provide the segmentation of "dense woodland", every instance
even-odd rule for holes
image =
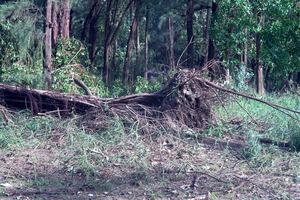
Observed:
[[[151,199],[201,199],[205,200],[230,199],[278,199],[289,200],[300,199],[300,6],[300,0],[0,0],[0,199]]]
[[[193,68],[200,69],[213,60],[219,62],[219,70],[209,75],[212,80],[217,76],[232,77],[233,84],[240,88],[250,85],[256,88],[259,94],[263,94],[265,90],[272,91],[291,87],[300,81],[300,22],[300,3],[296,0],[282,0],[254,1],[226,0],[222,1],[204,0],[170,0],[158,1],[128,0],[124,1],[112,0],[107,1],[95,0],[80,1],[76,0],[65,0],[61,1],[53,0],[44,1],[32,0],[8,1],[2,0],[0,4],[0,15],[1,55],[0,59],[1,71],[1,81],[19,85],[27,85],[33,88],[46,88],[66,92],[76,93],[81,92],[74,83],[74,78],[82,81],[92,90],[93,94],[101,96],[119,96],[127,93],[156,90],[178,70],[185,68]]]

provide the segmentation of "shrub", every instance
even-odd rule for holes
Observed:
[[[296,124],[292,124],[290,129],[292,132],[290,138],[290,142],[293,149],[297,151],[300,151],[300,126]]]
[[[0,22],[0,67],[12,65],[11,64],[18,58],[19,50],[18,44],[16,38],[15,38],[10,30],[10,26],[5,24],[1,24]]]
[[[138,76],[137,79],[135,86],[135,93],[152,92],[158,91],[161,87],[161,84],[157,81],[153,83],[149,82],[151,81],[146,80],[142,77]]]

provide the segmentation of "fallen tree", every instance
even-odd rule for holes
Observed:
[[[215,120],[212,111],[212,105],[219,101],[222,101],[218,95],[222,92],[222,94],[237,95],[263,103],[288,115],[298,120],[299,111],[295,111],[248,95],[239,93],[229,89],[224,88],[203,78],[203,73],[207,68],[203,70],[190,70],[186,69],[178,71],[162,90],[151,94],[147,93],[137,94],[116,98],[100,98],[88,95],[80,95],[66,94],[50,91],[32,89],[4,84],[0,84],[0,101],[1,105],[9,108],[26,109],[30,110],[34,115],[49,114],[54,114],[60,116],[67,116],[73,113],[85,116],[85,119],[94,122],[93,126],[97,125],[101,127],[105,122],[105,118],[113,116],[129,122],[138,121],[145,124],[154,123],[158,121],[163,124],[166,124],[173,129],[177,129],[183,127],[191,128],[195,130],[204,129]]]
[[[147,93],[137,94],[116,98],[99,98],[94,96],[66,94],[50,91],[32,89],[4,84],[0,84],[0,99],[1,105],[9,108],[26,109],[30,110],[35,115],[52,113],[61,116],[65,116],[74,113],[82,115],[89,115],[90,118],[95,115],[103,117],[106,116],[120,116],[125,119],[134,118],[138,119],[145,118],[155,118],[161,120],[165,120],[174,125],[182,124],[191,128],[203,129],[212,121],[212,115],[210,99],[213,98],[212,93],[207,85],[200,80],[191,75],[195,72],[188,70],[182,70],[176,74],[162,90],[151,94]]]

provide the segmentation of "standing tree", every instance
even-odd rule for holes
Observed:
[[[104,32],[103,61],[103,67],[102,74],[104,83],[107,85],[109,84],[110,61],[111,55],[111,47],[114,42],[122,24],[124,18],[128,10],[133,2],[133,0],[129,0],[128,2],[125,2],[125,8],[122,9],[122,4],[121,6],[118,0],[107,0],[106,3],[106,15],[104,28]]]
[[[146,9],[145,24],[145,30],[144,37],[145,41],[144,50],[144,77],[147,81],[148,77],[148,68],[149,52],[148,46],[149,44],[149,38],[148,34],[149,24],[149,8],[147,5]]]
[[[86,41],[88,45],[89,56],[91,63],[93,63],[96,57],[96,49],[99,35],[98,24],[100,14],[103,8],[104,8],[103,1],[95,0],[94,1],[92,7],[89,12],[86,18],[85,19],[84,26],[83,30],[81,34],[81,40]]]
[[[264,95],[265,90],[264,87],[263,70],[261,59],[261,38],[259,30],[256,32],[255,40],[256,48],[256,85],[257,93],[260,95]],[[263,19],[260,12],[258,10],[257,15],[257,24],[260,30],[261,25],[262,27],[262,19]]]
[[[45,29],[44,48],[44,68],[45,82],[48,89],[51,89],[52,79],[52,74],[51,76],[52,70],[52,0],[47,0],[45,3],[46,12],[45,25]]]
[[[169,65],[170,69],[174,70],[175,68],[175,63],[174,46],[174,32],[173,19],[171,15],[168,19],[169,38]]]
[[[139,7],[138,0],[135,0],[133,5],[134,9],[134,14],[130,28],[129,36],[128,36],[126,53],[125,58],[123,70],[123,82],[124,84],[128,84],[130,79],[129,74],[129,67],[131,63],[132,50],[133,50],[135,44],[134,41],[134,35],[135,37],[138,33],[138,15]],[[137,43],[136,45],[138,45]]]
[[[187,5],[186,18],[186,22],[187,40],[187,46],[188,44],[187,51],[187,66],[191,68],[194,67],[194,39],[193,26],[194,8],[194,0],[187,0]]]

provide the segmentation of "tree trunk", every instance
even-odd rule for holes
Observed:
[[[102,72],[103,80],[106,85],[108,85],[109,81],[110,73],[109,75],[110,60],[111,44],[115,41],[117,34],[120,29],[123,20],[127,11],[130,7],[133,1],[134,0],[129,0],[126,7],[121,14],[117,11],[118,7],[117,5],[119,1],[117,0],[107,0],[105,24],[104,35],[104,40],[103,61],[103,65]]]
[[[256,39],[255,37],[256,43],[256,85],[257,93],[260,95],[264,95],[265,91],[264,86],[263,69],[260,56],[261,52],[261,41],[260,34],[258,31],[256,34]],[[260,26],[261,24],[261,16],[259,12],[257,15],[257,21]]]
[[[128,38],[127,43],[127,48],[126,53],[123,70],[123,83],[126,85],[128,85],[130,79],[129,74],[129,68],[131,63],[131,59],[132,51],[134,47],[134,36],[136,35],[138,22],[138,7],[137,2],[136,0],[134,5],[135,7],[134,16],[132,21]]]
[[[266,70],[265,76],[265,80],[264,81],[266,90],[270,90],[271,86],[270,88],[270,82],[269,82],[271,71],[271,67],[267,67]]]
[[[211,0],[209,0],[208,5],[210,6],[207,9],[206,18],[206,22],[204,32],[205,49],[205,51],[204,66],[209,60],[209,56],[210,40],[210,36],[209,31],[210,33],[211,19],[212,12],[211,5],[212,4]]]
[[[134,76],[135,77],[139,76],[141,73],[140,58],[140,50],[141,52],[140,43],[140,28],[138,20],[137,21],[137,25],[135,38],[136,52],[136,60]]]
[[[52,46],[55,50],[58,40],[59,31],[58,16],[59,9],[58,5],[56,1],[52,2]]]
[[[106,16],[105,21],[104,40],[103,60],[104,61],[103,66],[103,70],[102,74],[104,83],[107,85],[109,81],[109,71],[110,53],[110,42],[111,28],[110,21],[111,23],[112,13],[112,6],[113,0],[108,0],[107,3]]]
[[[70,37],[70,22],[71,18],[70,14],[71,12],[70,5],[70,1],[68,0],[65,0],[61,1],[53,1],[52,4],[52,18],[51,16],[52,24],[52,47],[55,48],[56,48],[58,41],[59,38],[65,39]]]
[[[118,41],[119,40],[115,40],[112,46],[112,56],[111,67],[109,71],[110,77],[109,83],[112,83],[115,79],[117,68],[116,57],[117,57]]]
[[[144,54],[144,77],[147,81],[148,77],[148,56],[149,58],[148,51],[148,36],[149,20],[149,9],[147,6],[146,12],[146,16],[145,29],[145,33],[144,38],[145,36]]]
[[[169,37],[169,46],[170,44],[169,48],[170,52],[169,63],[170,69],[173,70],[175,69],[175,64],[174,47],[174,30],[173,21],[172,17],[169,17],[168,20]]]
[[[187,53],[187,66],[191,68],[194,67],[194,45],[193,43],[194,39],[193,30],[193,24],[194,6],[194,0],[187,0],[187,25],[186,29],[187,31],[187,46],[188,44]]]
[[[48,0],[44,3],[46,3],[45,7],[46,9],[45,29],[45,36],[44,41],[45,45],[44,50],[44,69],[45,81],[46,85],[49,90],[51,89],[52,79],[52,74],[51,76],[52,70],[52,23],[52,0]]]
[[[243,59],[245,67],[246,69],[248,65],[248,30],[249,29],[245,28],[245,35],[246,39],[244,45],[244,54]]]
[[[63,0],[61,7],[62,14],[61,17],[61,38],[64,39],[69,38],[70,36],[70,11],[71,13],[70,4],[70,0]]]
[[[98,28],[97,28],[99,16],[101,11],[103,7],[99,0],[95,0],[95,1],[89,13],[86,18],[84,23],[84,27],[81,36],[82,41],[86,40],[88,44],[89,57],[92,64],[94,62],[96,55],[96,51],[98,39]]]

